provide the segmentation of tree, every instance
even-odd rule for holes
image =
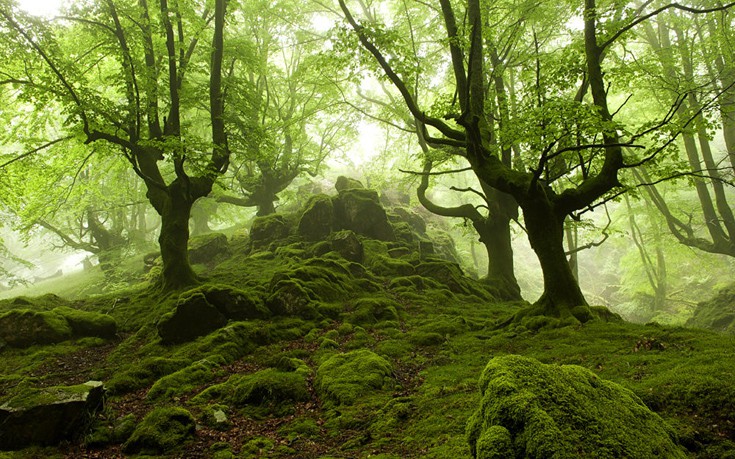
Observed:
[[[353,116],[341,109],[341,97],[333,80],[340,71],[329,58],[321,55],[325,38],[310,30],[311,11],[304,4],[283,1],[279,2],[253,2],[249,4],[248,13],[235,32],[238,36],[237,48],[232,51],[233,59],[230,64],[231,79],[227,119],[232,128],[229,138],[233,156],[228,183],[237,194],[217,193],[217,201],[248,207],[257,207],[257,215],[262,216],[274,213],[278,194],[284,190],[300,175],[316,176],[321,170],[327,156],[342,148],[350,141]]]
[[[25,16],[7,0],[0,3],[0,16],[5,31],[3,35],[5,58],[13,62],[3,82],[17,88],[23,99],[41,109],[47,100],[55,101],[62,107],[68,131],[86,143],[107,142],[120,148],[133,170],[145,183],[148,199],[162,219],[159,241],[163,263],[162,288],[169,291],[198,282],[188,260],[189,217],[193,203],[210,192],[215,179],[227,170],[230,154],[225,130],[223,64],[226,0],[214,0],[214,11],[205,3],[195,1],[161,0],[159,7],[150,7],[147,0],[131,1],[107,1],[75,7],[59,26]],[[203,94],[202,88],[208,89],[207,119],[199,116],[197,101]],[[200,47],[200,42],[211,31],[211,47]],[[209,123],[209,133],[199,127]]]
[[[595,0],[585,0],[582,10],[584,29],[579,32],[570,29],[571,37],[557,37],[553,45],[564,44],[566,62],[543,62],[540,53],[536,53],[533,77],[526,80],[525,91],[536,96],[535,105],[527,104],[516,116],[516,132],[502,127],[489,108],[487,66],[498,67],[503,62],[493,60],[485,38],[509,32],[510,36],[529,38],[538,51],[542,47],[533,30],[535,18],[522,18],[532,23],[521,30],[493,30],[496,18],[487,16],[488,11],[499,16],[501,11],[484,8],[480,0],[466,0],[461,11],[449,0],[440,1],[441,11],[433,10],[443,18],[446,34],[444,41],[454,79],[453,97],[441,113],[434,114],[422,107],[408,86],[402,65],[408,60],[383,51],[379,28],[357,22],[344,0],[340,0],[341,11],[363,47],[380,66],[419,123],[428,143],[453,147],[453,152],[465,158],[483,185],[512,197],[520,206],[529,241],[540,262],[544,280],[544,292],[537,304],[541,313],[561,317],[573,315],[583,321],[590,317],[586,301],[567,261],[563,244],[565,219],[575,218],[620,187],[619,172],[644,164],[664,150],[675,139],[676,133],[657,142],[652,136],[671,120],[667,116],[652,126],[622,126],[608,104],[609,89],[603,69],[603,60],[624,33],[659,12],[623,17],[620,8],[600,9]],[[509,145],[520,146],[528,168],[520,171],[509,166],[503,156]],[[644,149],[644,139],[650,145],[641,155],[635,150]],[[461,29],[455,18],[467,18]],[[682,8],[674,3],[663,9]],[[696,13],[708,11],[685,8]]]
[[[668,172],[665,168],[663,174],[654,169],[644,168],[633,172],[637,182],[646,186],[645,192],[664,218],[671,233],[681,243],[708,252],[735,256],[735,218],[728,200],[726,188],[726,177],[731,167],[722,167],[714,154],[709,131],[713,123],[713,110],[702,103],[701,88],[722,93],[719,113],[722,132],[728,152],[732,152],[732,131],[735,127],[731,122],[732,110],[730,105],[735,87],[720,53],[709,51],[705,46],[698,50],[694,45],[698,41],[714,39],[689,19],[669,14],[659,16],[656,21],[656,29],[650,22],[643,25],[644,36],[658,62],[658,72],[665,81],[665,97],[676,99],[681,94],[686,94],[676,112],[678,123],[685,127],[682,134],[684,156],[700,205],[698,218],[686,217],[670,207],[655,184]],[[719,64],[717,70],[705,63],[710,59]],[[698,226],[704,227],[707,231],[701,231]]]

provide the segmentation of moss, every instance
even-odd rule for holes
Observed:
[[[253,252],[267,247],[277,241],[281,241],[289,236],[290,229],[286,219],[282,215],[276,214],[272,214],[267,216],[257,217],[254,220],[250,232],[250,241]]]
[[[75,309],[65,306],[53,308],[53,312],[65,318],[71,328],[73,333],[77,336],[91,336],[103,338],[114,338],[117,332],[117,322],[109,315]]]
[[[189,358],[191,360],[209,355],[218,355],[224,358],[225,362],[230,363],[254,350],[258,345],[269,344],[272,340],[270,328],[266,327],[259,321],[251,322],[234,322],[181,348],[176,352],[177,356]]]
[[[349,322],[360,325],[373,324],[384,321],[395,321],[399,320],[398,310],[400,306],[396,301],[383,297],[369,297],[358,299],[354,304],[354,309],[353,313],[349,315]]]
[[[320,349],[335,349],[339,348],[339,343],[331,339],[325,338],[323,338],[320,342],[320,346],[319,344]]]
[[[686,323],[687,326],[692,327],[705,328],[730,334],[735,334],[735,284],[734,284],[720,290],[713,298],[699,303],[696,308],[692,317]]]
[[[106,388],[112,394],[119,395],[131,392],[147,386],[163,376],[174,372],[189,364],[191,360],[180,358],[148,357],[139,362],[116,374],[112,378],[106,382]]]
[[[312,241],[316,241],[323,240],[331,233],[334,226],[334,210],[331,198],[323,194],[317,194],[310,197],[306,203],[298,224],[298,233],[307,240]]]
[[[375,275],[384,277],[407,276],[412,276],[415,272],[414,266],[405,260],[392,258],[390,255],[376,255],[367,266]]]
[[[176,396],[192,391],[197,387],[212,380],[216,375],[214,370],[222,365],[226,363],[224,358],[220,356],[214,355],[214,356],[200,360],[182,369],[163,377],[154,383],[146,395],[146,397],[149,401],[153,401]]]
[[[262,298],[262,293],[251,289],[240,289],[227,285],[207,283],[182,293],[179,297],[179,302],[183,302],[200,294],[204,296],[207,302],[213,306],[223,315],[229,319],[237,321],[256,319],[266,319],[271,316],[270,312],[263,302]]]
[[[343,354],[333,355],[318,367],[315,384],[318,391],[325,399],[337,405],[344,404],[349,405],[354,403],[360,397],[374,391],[392,387],[393,383],[391,365],[387,360],[368,350],[362,349]]]
[[[127,453],[158,454],[169,453],[182,447],[185,441],[189,439],[195,433],[195,421],[192,415],[185,409],[173,407],[162,407],[154,409],[143,418],[123,447],[123,451]]]
[[[565,366],[545,365],[531,358],[512,355],[495,358],[489,362],[482,374],[479,383],[482,400],[479,408],[468,422],[467,435],[473,456],[482,459],[487,457],[570,458],[585,457],[614,458],[623,457],[652,458],[665,457],[670,458],[685,457],[681,448],[676,445],[673,431],[659,416],[649,410],[632,392],[613,382],[602,380],[585,368],[569,365]]]
[[[233,375],[224,383],[209,387],[194,398],[195,403],[210,400],[218,400],[236,407],[259,406],[261,410],[255,411],[256,415],[264,414],[283,414],[295,402],[310,400],[306,380],[311,370],[302,362],[295,371],[283,371],[275,368],[271,368],[245,375]]]
[[[446,336],[436,332],[430,332],[418,330],[408,333],[407,338],[409,342],[415,345],[420,346],[429,346],[440,345],[446,341]]]
[[[0,315],[0,341],[12,347],[28,347],[35,344],[43,345],[57,343],[70,338],[73,334],[72,329],[67,320],[61,314],[51,311],[12,310]]]

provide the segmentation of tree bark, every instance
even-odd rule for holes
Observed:
[[[189,220],[193,203],[176,180],[171,186],[169,197],[161,212],[161,229],[159,237],[159,242],[163,264],[161,286],[164,291],[170,291],[180,289],[198,283],[199,279],[191,267],[188,256],[189,226]]]
[[[542,307],[545,315],[556,317],[563,317],[568,316],[574,307],[587,305],[586,301],[566,257],[564,246],[564,227],[565,215],[557,213],[554,209],[553,203],[546,197],[544,191],[539,190],[534,196],[520,203],[523,214],[529,241],[539,260],[543,274],[544,290],[542,295],[537,304]]]

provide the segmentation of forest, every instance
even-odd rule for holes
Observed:
[[[0,281],[0,458],[472,458],[481,459],[664,458],[735,459],[735,141],[735,3],[707,0],[670,3],[658,0],[72,0],[0,0]]]

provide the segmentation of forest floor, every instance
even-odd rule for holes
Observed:
[[[326,278],[334,293],[315,299],[316,309],[304,313],[230,323],[221,329],[182,344],[163,344],[155,328],[160,316],[174,309],[179,295],[159,295],[143,284],[70,302],[53,297],[29,298],[30,307],[51,311],[56,302],[113,316],[119,329],[115,339],[84,338],[20,349],[7,347],[0,351],[0,400],[7,399],[20,384],[38,387],[78,384],[90,380],[102,380],[109,391],[103,410],[96,415],[87,434],[59,446],[0,453],[0,458],[103,458],[134,457],[231,458],[471,458],[465,431],[468,419],[479,407],[478,379],[487,363],[496,356],[515,354],[532,357],[544,363],[580,365],[629,389],[673,427],[690,457],[715,459],[735,455],[735,337],[704,330],[627,323],[594,321],[562,327],[542,321],[497,327],[524,305],[489,301],[475,281],[447,277],[442,284],[430,275],[400,275],[405,265],[391,265],[382,244],[366,242],[365,272],[339,260],[356,275],[304,269],[337,259],[314,257],[308,244],[290,242],[273,250],[251,251],[243,241],[234,241],[230,258],[196,268],[208,278],[206,285],[224,284],[263,296],[274,295],[274,279],[295,279],[314,291]],[[197,423],[195,433],[171,448],[123,452],[130,432],[148,413],[168,406],[186,409]],[[344,366],[338,384],[328,381],[324,370],[342,355],[359,356],[368,371]],[[377,384],[358,384],[388,365]],[[18,307],[12,300],[0,301],[0,314]]]

